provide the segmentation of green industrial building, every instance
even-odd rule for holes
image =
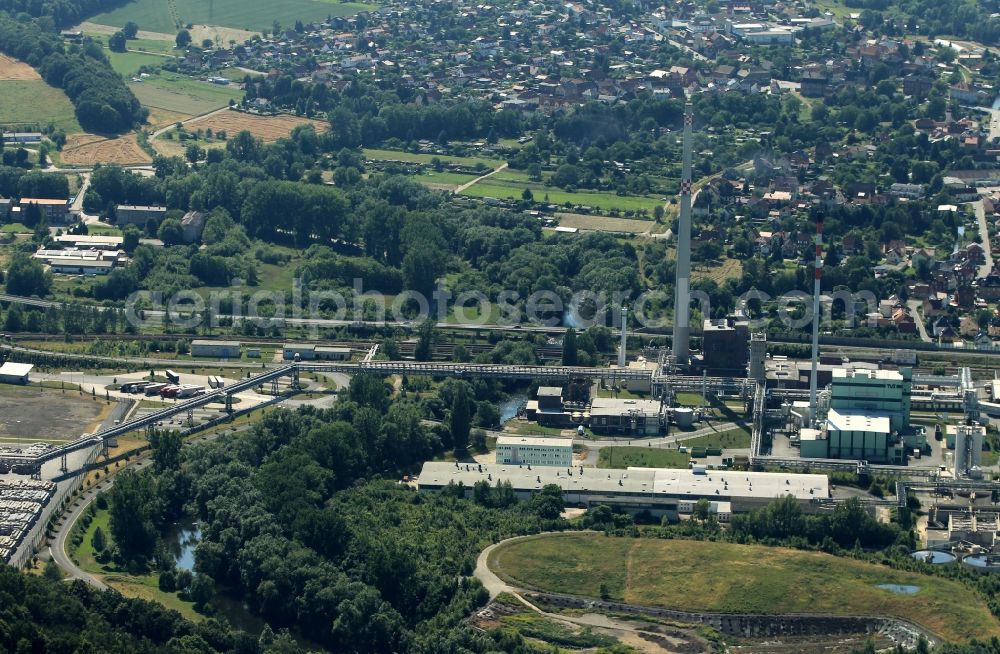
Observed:
[[[829,408],[825,422],[820,429],[802,429],[799,434],[800,454],[803,458],[823,458],[861,460],[905,466],[908,450],[924,448],[925,440],[922,431],[914,431],[909,426],[911,406],[910,394],[912,373],[908,367],[899,371],[875,370],[856,370],[841,368],[833,370]]]
[[[912,373],[911,368],[903,368],[898,371],[880,370],[856,370],[839,368],[832,370],[832,378],[830,407],[842,413],[872,411],[888,414],[892,431],[902,431],[909,426],[911,411],[911,402],[910,397]]]

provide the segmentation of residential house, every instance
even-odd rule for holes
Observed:
[[[891,320],[896,329],[901,333],[917,333],[917,328],[916,321],[905,308],[899,307],[892,314]]]
[[[825,74],[815,71],[809,71],[802,75],[800,86],[800,92],[803,97],[814,98],[820,98],[824,97],[829,83],[829,79]]]

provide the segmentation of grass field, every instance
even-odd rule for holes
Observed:
[[[943,578],[893,570],[889,568],[815,552],[717,542],[616,538],[593,534],[544,535],[508,544],[493,551],[489,563],[492,570],[519,583],[550,591],[597,597],[604,582],[613,599],[677,609],[760,614],[809,613],[895,616],[914,621],[952,642],[1000,635],[1000,624],[977,595],[963,584]],[[920,590],[910,596],[876,587],[881,584],[915,585]]]
[[[227,106],[230,99],[237,100],[242,98],[243,92],[237,88],[215,85],[178,74],[165,72],[145,79],[141,82],[135,82],[128,84],[140,102],[145,106],[182,114],[195,115],[204,113]]]
[[[141,51],[161,53],[167,55],[183,55],[183,51],[176,48],[173,38],[166,40],[140,38],[127,40],[127,48],[131,51]]]
[[[738,260],[725,258],[720,262],[711,264],[699,263],[694,266],[692,273],[692,280],[711,279],[720,285],[729,279],[739,279],[742,275],[742,263]]]
[[[213,139],[211,142],[205,139],[189,139],[182,141],[176,138],[176,132],[172,130],[163,134],[151,141],[151,144],[158,153],[165,156],[184,156],[187,145],[197,145],[203,149],[216,148],[225,148],[226,141]]]
[[[91,22],[119,27],[130,21],[135,21],[144,30],[168,33],[176,33],[177,26],[171,16],[170,5],[175,5],[177,15],[183,25],[188,23],[223,26],[254,31],[271,30],[273,21],[277,20],[289,27],[298,19],[305,22],[326,20],[327,16],[344,16],[375,8],[379,5],[325,0],[283,0],[279,3],[266,0],[214,0],[208,3],[201,0],[136,0],[114,10],[92,17]]]
[[[540,183],[530,181],[526,173],[509,170],[504,170],[466,189],[462,194],[470,196],[520,200],[523,192],[526,188],[531,190],[535,201],[542,202],[547,195],[550,204],[563,205],[568,202],[572,205],[588,206],[606,211],[615,210],[623,211],[647,209],[651,214],[656,206],[664,204],[662,198],[643,196],[619,196],[613,192],[597,191],[580,191],[568,192],[555,187],[547,187]]]
[[[123,234],[122,230],[117,227],[111,225],[103,224],[96,225],[92,223],[87,226],[89,235],[116,236],[122,236]]]
[[[475,179],[475,176],[457,173],[428,171],[421,174],[411,177],[416,181],[436,189],[453,190],[458,187]]]
[[[63,91],[48,85],[44,80],[0,80],[0,126],[44,126],[51,122],[57,128],[69,133],[83,131],[75,116],[73,105]]]
[[[719,432],[714,434],[710,434],[683,441],[683,445],[688,447],[725,448],[750,448],[751,435],[749,429],[743,427]]]
[[[677,450],[660,449],[652,447],[632,446],[613,446],[600,448],[597,468],[605,468],[624,469],[630,467],[671,468],[684,469],[688,468],[690,458],[688,454],[682,453]]]
[[[138,52],[114,52],[109,50],[106,51],[113,69],[125,77],[129,78],[137,74],[142,66],[158,66],[168,61],[168,57]]]
[[[110,565],[103,565],[97,562],[92,544],[93,533],[100,527],[110,544],[111,536],[109,522],[110,512],[106,510],[99,510],[84,533],[81,545],[68,553],[76,560],[81,569],[92,574],[100,576],[104,581],[127,597],[139,598],[158,602],[168,608],[179,611],[185,618],[195,621],[203,620],[204,616],[194,611],[193,603],[182,600],[177,593],[169,593],[158,590],[159,574],[155,572],[149,574],[136,576],[117,571]]]
[[[502,160],[479,157],[461,157],[446,155],[439,155],[405,152],[401,151],[364,148],[363,153],[366,159],[378,161],[397,161],[430,165],[435,158],[439,159],[443,164],[458,164],[471,167],[481,164],[487,168],[494,169],[503,163]]]

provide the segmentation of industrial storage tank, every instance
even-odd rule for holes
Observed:
[[[963,558],[962,562],[982,572],[1000,572],[1000,556],[992,554],[974,554]]]
[[[677,426],[683,428],[688,428],[692,427],[694,419],[694,412],[692,408],[680,407],[673,410],[674,420]]]
[[[951,553],[932,550],[920,550],[912,553],[911,557],[918,561],[934,565],[947,564],[955,562],[957,557]]]

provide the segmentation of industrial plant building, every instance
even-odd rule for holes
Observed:
[[[873,411],[885,413],[889,416],[891,430],[899,431],[909,426],[911,407],[910,395],[911,391],[911,368],[903,368],[898,371],[849,369],[841,367],[833,370],[831,389],[830,407],[844,412],[863,411]]]
[[[661,433],[666,423],[664,410],[660,400],[607,398],[593,398],[590,407],[590,428],[596,433],[604,435],[653,435]]]
[[[53,273],[80,275],[109,274],[114,268],[126,265],[129,260],[127,255],[123,250],[99,249],[88,247],[84,249],[77,248],[47,249],[43,247],[36,251],[32,256],[48,266]]]
[[[835,367],[830,370],[831,383],[817,409],[819,420],[810,420],[811,409],[808,402],[794,402],[792,414],[798,416],[802,426],[797,435],[802,458],[856,460],[897,465],[906,465],[908,453],[925,448],[926,440],[923,430],[910,427],[911,403],[911,370],[907,368],[895,371],[854,367]]]
[[[745,377],[749,352],[749,323],[745,320],[739,320],[733,317],[717,320],[705,320],[702,328],[703,350],[703,366],[711,374]]]
[[[191,342],[190,351],[192,357],[234,358],[240,358],[241,354],[241,342],[235,341],[224,341],[202,340],[198,339]]]
[[[63,234],[55,237],[55,242],[65,249],[90,250],[98,250],[117,251],[123,249],[124,238],[119,236]]]
[[[594,433],[602,435],[622,435],[631,436],[654,435],[662,433],[667,421],[666,410],[659,400],[596,397],[589,401],[573,402],[564,399],[562,387],[539,387],[536,398],[526,404],[525,417],[530,420],[536,420],[541,426],[568,428],[583,425],[589,426]]]
[[[549,466],[566,468],[572,465],[572,440],[560,438],[546,438],[515,436],[499,436],[496,445],[496,464],[513,465]]]
[[[286,343],[283,347],[283,358],[286,360],[313,360],[346,361],[351,359],[351,352],[350,348],[344,347],[321,346],[314,344],[304,344]]]
[[[543,467],[529,469],[524,466],[428,462],[423,465],[418,484],[420,491],[439,491],[451,484],[463,486],[470,495],[476,482],[486,481],[493,485],[501,482],[509,482],[518,498],[525,499],[546,485],[560,486],[567,504],[587,507],[604,505],[632,513],[647,511],[652,515],[676,518],[683,504],[690,509],[696,501],[703,498],[715,503],[726,503],[717,508],[735,513],[745,512],[765,506],[777,498],[789,495],[795,498],[805,511],[816,511],[829,497],[829,484],[827,475],[705,470],[699,469],[650,469],[646,468],[614,469]]]

